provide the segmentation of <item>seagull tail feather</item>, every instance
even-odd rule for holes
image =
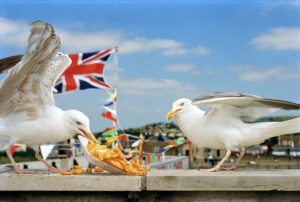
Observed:
[[[278,122],[274,122],[273,124],[266,128],[264,132],[268,138],[269,138],[286,134],[290,134],[299,133],[300,131],[300,117],[292,119],[286,121]]]

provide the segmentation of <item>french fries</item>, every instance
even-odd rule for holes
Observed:
[[[111,149],[108,149],[106,145],[100,145],[93,142],[89,141],[87,148],[88,152],[95,158],[112,166],[130,175],[143,176],[145,176],[150,169],[150,166],[147,166],[145,169],[143,165],[140,165],[136,158],[130,154],[128,155],[124,155],[120,148],[116,147],[116,146]],[[77,174],[78,175],[83,173],[83,169],[82,165],[75,165],[72,169],[71,171],[59,171],[60,174],[65,175]],[[96,166],[94,169],[94,172],[103,172],[105,171],[101,168]],[[88,168],[84,171],[87,173],[93,173],[93,169],[92,168]],[[131,158],[131,160],[127,162],[126,158]]]
[[[96,172],[103,172],[105,171],[101,168],[97,166],[94,168],[95,173]]]
[[[126,158],[130,158],[130,156],[128,155],[124,155],[122,151],[117,147],[116,146],[111,149],[106,149],[108,148],[104,145],[98,145],[93,142],[89,141],[87,148],[89,152],[93,157],[110,165],[118,169],[131,175],[144,176],[146,175],[149,170],[150,172],[150,166],[147,166],[145,170],[144,166],[139,164],[135,157],[132,157],[131,161],[127,161]],[[98,172],[97,167],[96,167],[94,172]]]

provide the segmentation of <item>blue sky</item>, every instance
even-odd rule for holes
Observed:
[[[124,128],[133,127],[155,122],[165,121],[165,115],[171,107],[172,102],[181,97],[193,98],[205,93],[216,91],[231,91],[248,93],[265,97],[300,102],[300,1],[189,1],[189,3],[181,1],[111,1],[107,3],[100,1],[34,1],[8,1],[0,0],[0,58],[23,53],[26,49],[26,41],[29,34],[29,25],[36,20],[42,20],[53,25],[62,41],[61,51],[65,53],[72,53],[96,50],[118,46],[120,47],[119,64],[120,69],[118,83],[118,113],[120,122]],[[64,109],[77,109],[82,111],[90,117],[92,130],[97,131],[110,127],[111,123],[101,118],[101,106],[108,96],[103,90],[85,90],[55,95],[56,104]],[[112,59],[105,73],[108,81],[112,84],[113,72]],[[279,111],[275,115],[295,114],[300,115],[296,111]]]

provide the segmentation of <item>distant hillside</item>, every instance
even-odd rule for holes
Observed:
[[[169,136],[169,135],[173,137],[181,136],[182,132],[180,130],[177,125],[172,122],[170,123],[166,123],[158,122],[160,123],[155,123],[144,125],[146,126],[124,129],[125,133],[133,135],[139,136],[140,133],[143,133],[146,137],[149,136],[153,136],[158,133],[163,133]],[[287,120],[298,117],[296,116],[274,116],[270,117],[263,117],[254,122],[264,122],[271,121],[278,122]],[[101,132],[95,134],[98,137],[103,133]],[[121,133],[121,131],[118,132]]]

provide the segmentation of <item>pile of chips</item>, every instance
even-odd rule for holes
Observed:
[[[82,165],[74,165],[72,170],[70,171],[59,171],[60,174],[65,175],[78,174],[82,174],[83,172],[83,170],[82,167],[83,169]]]
[[[146,175],[149,170],[150,172],[150,165],[145,168],[144,167],[144,166],[139,164],[135,157],[132,157],[132,155],[124,155],[122,151],[117,147],[116,146],[111,149],[107,149],[107,145],[99,145],[93,142],[89,141],[88,146],[87,144],[87,149],[91,155],[95,158],[108,164],[126,173],[131,175],[144,176]],[[126,158],[131,158],[129,162]]]
[[[83,173],[83,169],[82,165],[74,165],[71,171],[59,171],[60,174],[64,175],[81,174]],[[94,169],[94,172],[103,172],[105,171],[101,168],[96,166]],[[93,169],[91,168],[87,168],[85,172],[88,173],[93,173]]]

